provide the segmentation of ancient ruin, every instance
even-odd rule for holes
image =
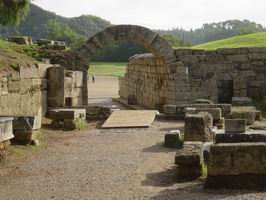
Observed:
[[[37,135],[41,134],[43,116],[50,119],[50,125],[55,130],[72,131],[85,129],[88,121],[97,121],[97,128],[105,129],[116,128],[151,128],[154,120],[171,121],[175,125],[181,123],[184,129],[173,127],[160,130],[165,132],[161,148],[175,150],[176,154],[173,160],[177,166],[175,178],[189,181],[197,179],[203,175],[203,170],[207,170],[205,188],[247,188],[251,187],[265,188],[266,176],[266,166],[264,153],[266,148],[266,130],[250,130],[250,126],[255,124],[262,118],[261,112],[253,106],[253,101],[260,101],[266,97],[266,48],[251,48],[221,49],[210,51],[187,49],[174,49],[158,34],[144,27],[132,25],[119,25],[110,27],[93,36],[78,50],[74,68],[51,64],[37,63],[31,66],[20,65],[15,68],[0,75],[0,149],[5,149],[11,139],[26,144],[39,144]],[[125,76],[119,78],[119,93],[120,97],[117,101],[122,102],[126,108],[141,108],[141,111],[125,110],[97,105],[88,105],[88,69],[93,55],[109,43],[122,40],[132,41],[143,45],[150,53],[133,55],[129,59]],[[79,62],[81,58],[86,59],[88,63],[81,66]],[[45,40],[41,40],[40,45],[49,43]]]

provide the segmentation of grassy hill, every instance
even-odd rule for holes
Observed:
[[[31,4],[29,13],[25,20],[18,26],[12,27],[6,27],[0,26],[0,35],[6,36],[13,35],[24,35],[31,36],[35,39],[46,38],[48,33],[47,32],[46,24],[50,20],[55,19],[70,26],[74,30],[78,33],[86,37],[89,37],[101,30],[111,25],[111,23],[98,17],[90,15],[83,15],[79,17],[69,18],[64,17],[57,15],[53,12],[47,11],[33,4]]]
[[[36,57],[37,49],[39,47],[35,46],[19,45],[2,40],[0,40],[0,72],[3,70],[10,70],[11,68],[15,69],[18,65],[18,64],[25,65],[31,65],[39,62],[31,57]]]
[[[261,32],[259,33],[249,34],[240,36],[236,36],[231,38],[205,43],[198,45],[192,47],[192,48],[199,49],[204,49],[209,50],[221,48],[230,48],[249,47],[266,47],[266,32]]]

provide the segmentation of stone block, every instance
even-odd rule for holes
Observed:
[[[185,142],[182,149],[178,150],[177,151],[175,158],[175,164],[178,165],[178,177],[182,179],[195,179],[201,176],[202,172],[201,163],[202,157],[201,159],[202,151],[202,143],[200,142]]]
[[[246,120],[240,119],[226,119],[225,122],[225,133],[245,133],[246,131]]]
[[[17,93],[21,92],[21,88],[22,84],[21,86],[22,83],[20,79],[19,80],[15,80],[13,81],[9,80],[7,85],[8,87],[8,92],[11,93]],[[27,85],[26,89],[28,87]]]
[[[2,112],[0,113],[8,115],[17,114],[21,114],[21,95],[18,93],[9,93],[11,94],[7,95],[8,99],[8,105],[9,103],[8,109],[9,107],[9,112]]]
[[[19,69],[19,74],[21,79],[25,79],[40,78],[39,75],[39,71],[37,67],[33,65],[31,66],[20,66]]]
[[[230,175],[253,174],[257,174],[266,175],[266,157],[265,153],[266,149],[266,143],[262,142],[257,143],[231,143],[215,144],[210,146],[210,161],[208,165],[208,175],[214,176],[219,175]]]
[[[187,108],[186,111],[186,113],[191,114],[197,114],[201,112],[205,112],[209,113],[213,116],[213,120],[215,123],[219,122],[219,119],[220,121],[222,117],[221,116],[221,109],[219,108]]]
[[[164,105],[163,108],[163,113],[167,115],[176,115],[176,111],[177,107],[176,105]]]
[[[251,98],[247,97],[232,97],[232,105],[235,106],[251,106],[252,104]]]
[[[185,127],[184,140],[187,141],[197,141],[206,142],[213,141],[213,134],[211,130],[211,128],[213,125],[213,118],[211,114],[204,112],[202,112],[202,113],[186,115],[185,120]]]
[[[220,108],[221,110],[222,117],[228,116],[232,111],[232,107],[231,104],[183,104],[185,105],[181,105],[177,106],[177,110],[180,112],[186,113],[185,112],[185,108]]]
[[[86,117],[86,109],[78,108],[61,108],[59,109],[53,109],[49,110],[49,118],[53,119],[54,120],[60,121],[66,119],[71,119],[69,120],[77,119],[82,118],[80,119],[85,119]]]
[[[47,74],[48,68],[53,67],[53,65],[49,64],[44,64],[38,63],[40,64],[37,64],[38,73],[40,78],[42,79],[46,79],[47,78]]]
[[[246,55],[229,55],[228,57],[227,55],[227,60],[235,62],[246,62],[248,60],[248,56]]]
[[[48,106],[51,107],[63,107],[65,102],[65,96],[64,91],[65,85],[65,75],[64,77],[65,72],[63,67],[50,67],[52,68],[48,68]]]
[[[75,87],[81,88],[82,86],[83,88],[83,72],[81,71],[75,71],[75,76],[76,74],[75,79],[76,79],[75,83]]]
[[[231,119],[241,119],[246,120],[246,124],[249,125],[253,124],[256,120],[256,110],[246,109],[236,109],[238,110],[233,110],[231,114],[226,118]]]
[[[183,138],[179,130],[173,130],[171,131],[166,134],[165,133],[164,142],[164,146],[170,148],[178,148],[182,147],[183,139]]]
[[[265,188],[266,172],[266,158],[265,154],[266,148],[266,142],[260,142],[258,143],[231,143],[215,144],[210,146],[210,159],[208,163],[207,162],[208,175],[205,186],[207,187],[216,188],[226,187],[227,188],[250,188],[259,187]]]
[[[85,119],[79,118],[77,119],[64,119],[64,122],[63,127],[65,131],[69,131],[78,129],[79,130],[84,129],[86,125],[86,123]]]
[[[3,77],[1,81],[0,79],[0,85],[1,87],[0,86],[1,95],[7,95],[8,93],[8,81],[7,77]]]
[[[1,143],[8,140],[12,139],[14,137],[13,132],[13,118],[11,117],[0,117],[0,143]]]
[[[221,143],[234,143],[257,142],[266,142],[266,131],[262,130],[258,130],[256,131],[247,131],[244,133],[216,133],[215,136],[215,142],[216,144]]]

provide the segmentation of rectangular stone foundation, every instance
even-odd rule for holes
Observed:
[[[266,143],[262,142],[256,143],[258,142],[250,143],[228,143],[214,144],[210,146],[210,155],[209,159],[207,163],[208,175],[207,180],[205,186],[209,188],[236,188],[240,189],[245,188],[249,189],[252,188],[265,188],[266,184]]]
[[[175,164],[178,165],[178,178],[181,179],[191,180],[199,178],[202,174],[201,159],[202,161],[202,142],[184,142],[183,147],[182,149],[177,150],[175,157]]]

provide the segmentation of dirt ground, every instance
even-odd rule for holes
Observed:
[[[251,191],[219,190],[203,190],[203,184],[199,181],[184,183],[179,183],[176,177],[176,168],[174,164],[174,160],[175,150],[164,148],[162,144],[164,133],[171,129],[182,129],[184,123],[176,121],[168,121],[156,120],[153,124],[151,128],[125,129],[116,129],[106,130],[97,128],[101,122],[93,122],[89,123],[89,128],[79,132],[68,132],[56,137],[50,137],[49,146],[38,153],[19,159],[10,159],[5,165],[1,167],[0,176],[0,199],[7,200],[28,199],[85,199],[92,200],[133,199],[131,200],[142,199],[158,200],[185,199],[266,199],[266,193]]]
[[[95,83],[92,83],[92,79],[90,77],[88,85],[89,91],[88,97],[90,98],[94,98],[111,97],[118,97],[118,92],[119,88],[118,81],[118,77],[112,76],[95,76],[96,80],[95,79]]]
[[[266,199],[266,192],[252,191],[224,190],[203,190],[203,183],[199,181],[189,182],[179,182],[176,177],[177,172],[174,162],[175,150],[163,147],[163,139],[166,132],[173,129],[178,129],[183,130],[183,122],[177,121],[173,121],[155,120],[150,128],[124,129],[100,129],[101,121],[89,122],[88,128],[81,131],[54,133],[48,126],[44,126],[43,133],[47,135],[47,147],[34,154],[18,157],[9,157],[6,162],[0,166],[0,200],[44,200],[48,199],[69,200],[164,200],[188,200],[193,199],[197,200],[214,199],[220,200],[225,199]],[[109,98],[106,103],[112,104]]]

